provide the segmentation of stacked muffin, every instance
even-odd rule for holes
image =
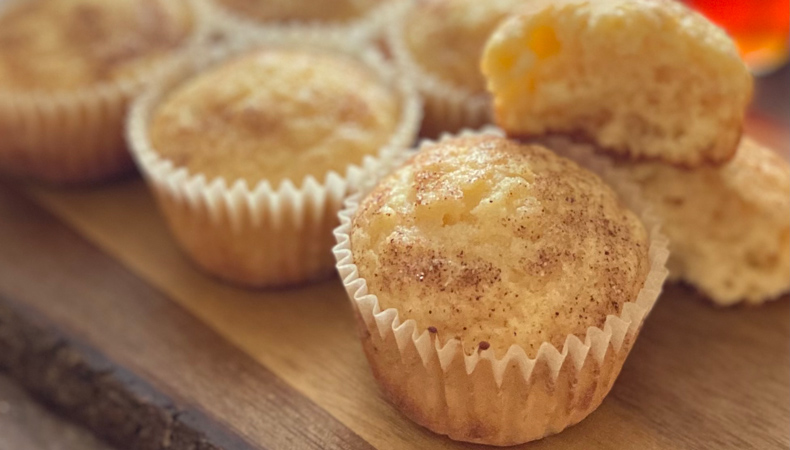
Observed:
[[[700,15],[675,2],[611,0],[592,4],[565,0],[558,2],[536,2],[528,10],[502,24],[488,44],[481,66],[495,100],[496,121],[511,135],[546,141],[561,153],[577,155],[596,151],[611,155],[618,173],[641,186],[647,199],[664,221],[664,229],[672,242],[670,265],[672,277],[689,282],[717,304],[758,303],[775,299],[790,289],[790,217],[785,213],[790,207],[790,169],[786,161],[747,138],[741,139],[745,111],[752,94],[752,79],[728,35]]]
[[[762,302],[789,290],[790,172],[785,162],[739,134],[753,82],[725,33],[677,3],[662,0],[602,1],[345,0],[336,2],[260,0],[15,0],[0,9],[0,173],[12,177],[55,183],[87,183],[114,179],[130,170],[134,160],[156,198],[176,242],[200,269],[225,281],[252,288],[298,285],[325,278],[337,269],[348,292],[374,376],[394,405],[418,423],[457,440],[497,445],[519,444],[558,432],[590,415],[609,392],[667,276],[667,232],[674,252],[669,261],[672,276],[692,283],[718,303]],[[463,130],[492,121],[503,129]],[[436,138],[413,147],[418,133]]]

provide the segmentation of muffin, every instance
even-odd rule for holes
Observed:
[[[389,69],[373,52],[358,55],[304,45],[265,45],[253,48],[219,48],[206,59],[195,55],[172,72],[135,105],[130,120],[130,139],[142,171],[147,175],[174,236],[192,259],[207,272],[234,283],[254,287],[293,285],[324,277],[332,273],[332,232],[343,197],[353,189],[360,174],[373,171],[412,142],[419,119],[419,104],[407,84],[396,82]]]
[[[419,424],[457,440],[496,445],[514,445],[553,434],[583,419],[598,406],[612,385],[636,337],[642,321],[656,299],[664,276],[665,244],[652,223],[643,223],[599,177],[539,146],[519,144],[499,136],[471,134],[427,144],[403,166],[377,184],[361,201],[356,195],[341,214],[342,225],[336,231],[338,268],[356,311],[364,348],[376,379],[393,404]]]
[[[495,122],[513,136],[534,137],[552,133],[571,135],[580,140],[588,141],[607,151],[634,159],[653,159],[688,167],[722,164],[734,155],[740,138],[745,111],[752,94],[752,78],[727,33],[679,2],[668,0],[610,0],[595,2],[577,0],[539,1],[529,3],[529,9],[502,24],[487,43],[482,62],[482,69],[488,81],[488,89],[494,95]]]
[[[190,6],[185,1],[144,0],[16,0],[0,9],[0,137],[0,174],[55,183],[82,183],[109,179],[132,169],[133,165],[123,140],[123,123],[126,106],[131,97],[140,91],[144,80],[149,77],[189,41],[195,27]]]
[[[331,1],[297,0],[201,0],[205,13],[221,30],[231,34],[240,31],[244,33],[294,32],[302,34],[308,31],[338,35],[344,35],[357,39],[365,39],[379,29],[403,0],[335,0]]]
[[[422,134],[426,136],[437,136],[443,132],[453,132],[465,127],[476,127],[490,122],[490,100],[479,65],[484,46],[489,36],[503,19],[523,4],[523,0],[498,0],[482,2],[473,0],[412,0],[400,19],[391,24],[388,35],[388,44],[395,56],[415,80],[418,90],[426,100],[426,112],[424,120]]]
[[[744,138],[734,158],[722,167],[685,170],[660,163],[630,163],[617,160],[616,171],[641,186],[643,194],[663,221],[663,228],[670,241],[671,256],[668,263],[670,277],[688,282],[718,305],[730,305],[741,302],[756,304],[775,299],[790,290],[790,170],[787,162],[769,149],[761,146],[749,138]],[[592,151],[589,146],[578,145],[556,138],[549,145],[574,158]]]

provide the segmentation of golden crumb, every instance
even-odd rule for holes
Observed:
[[[725,162],[733,156],[739,141],[746,107],[752,95],[752,78],[726,33],[699,14],[674,0],[606,0],[594,2],[578,0],[536,0],[520,15],[511,18],[501,25],[488,42],[482,61],[482,69],[488,79],[488,89],[494,95],[496,122],[511,135],[535,137],[553,133],[574,135],[594,143],[605,150],[642,159],[657,159],[688,167]]]
[[[228,180],[245,179],[251,188],[264,179],[275,185],[288,178],[298,185],[309,174],[320,180],[331,170],[343,175],[350,164],[360,164],[365,155],[375,155],[390,139],[398,126],[400,111],[398,95],[383,82],[372,69],[350,57],[309,50],[271,48],[259,50],[227,62],[186,82],[171,93],[156,110],[150,126],[152,147],[162,156],[196,174],[203,174],[209,179],[223,177]]]
[[[169,0],[31,0],[18,2],[0,14],[0,85],[2,89],[51,91],[76,89],[98,83],[118,80],[131,76],[168,56],[174,49],[185,42],[193,28],[193,19],[187,3]]]
[[[415,319],[419,330],[428,330],[443,339],[460,338],[467,353],[490,347],[500,356],[513,344],[522,346],[532,358],[544,341],[561,348],[570,333],[582,337],[590,326],[602,326],[607,315],[620,313],[625,302],[634,301],[649,271],[647,230],[632,212],[621,205],[615,193],[595,175],[541,147],[524,145],[492,135],[448,139],[425,147],[403,167],[382,181],[362,202],[352,221],[351,248],[360,276],[367,281],[369,292],[377,295],[381,308],[397,308],[402,320]]]

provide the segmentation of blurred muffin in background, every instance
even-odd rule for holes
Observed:
[[[508,14],[515,12],[526,0],[496,0],[488,1],[466,0],[411,0],[399,20],[389,25],[388,42],[392,52],[415,82],[426,103],[422,135],[434,137],[444,132],[453,132],[465,127],[475,128],[490,121],[490,103],[484,78],[480,70],[480,59],[486,42],[493,31]]]
[[[332,233],[343,198],[355,188],[357,178],[412,145],[419,119],[419,102],[411,90],[399,80],[377,54],[295,45],[266,45],[252,48],[221,47],[175,69],[134,106],[130,118],[130,140],[140,165],[156,195],[173,234],[184,249],[204,270],[228,281],[251,287],[283,286],[306,282],[332,274]]]
[[[128,100],[140,90],[146,80],[187,43],[195,28],[191,6],[185,1],[161,0],[14,0],[0,11],[0,150],[0,174],[55,183],[80,183],[105,180],[128,171],[133,167],[123,140],[123,121]]]

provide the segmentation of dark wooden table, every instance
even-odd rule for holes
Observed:
[[[344,294],[337,280],[294,290],[254,292],[232,288],[198,273],[175,248],[142,182],[131,180],[95,189],[64,191],[0,184],[0,369],[67,420],[80,423],[122,448],[149,449],[432,448],[476,448],[433,435],[405,419],[381,398],[364,361]],[[611,394],[590,418],[565,432],[528,447],[573,449],[658,448],[772,449],[790,446],[790,305],[786,298],[760,308],[714,309],[689,289],[670,285],[654,311]],[[5,378],[0,378],[0,450],[103,449],[105,445],[41,407]],[[790,149],[790,73],[787,69],[761,82],[747,132],[788,156]]]

